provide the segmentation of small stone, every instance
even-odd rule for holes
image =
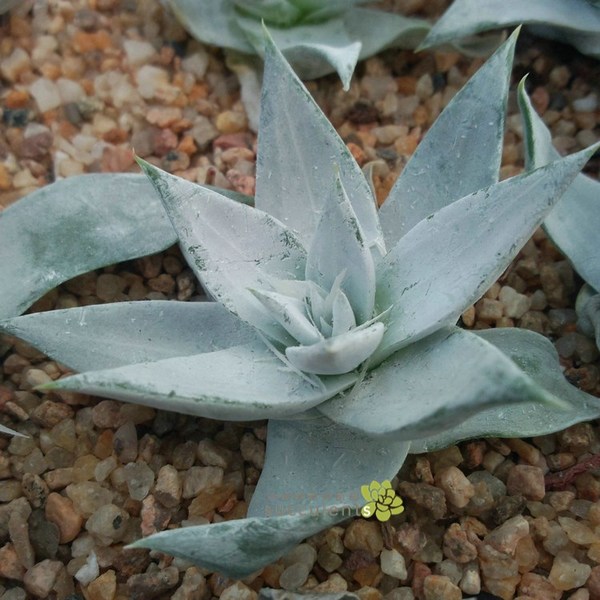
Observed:
[[[21,481],[23,493],[28,500],[32,507],[37,508],[43,506],[49,493],[49,489],[46,483],[38,474],[26,473],[23,476]]]
[[[340,527],[333,527],[326,531],[325,540],[330,550],[336,554],[342,554],[344,551],[344,543],[343,541],[344,529]],[[599,502],[598,512],[599,520],[598,518],[600,524],[600,504]]]
[[[529,523],[523,516],[519,515],[510,519],[504,523],[485,537],[484,541],[492,546],[499,551],[508,554],[514,554],[518,543],[521,539],[529,534]]]
[[[97,277],[96,292],[96,296],[106,302],[112,302],[121,298],[123,292],[127,286],[127,281],[122,277],[109,273],[103,273]]]
[[[199,442],[196,454],[198,459],[206,466],[214,466],[219,467],[225,470],[227,470],[233,459],[233,454],[231,451],[216,444],[211,439],[204,439]]]
[[[522,578],[518,588],[520,595],[529,596],[533,598],[542,598],[545,600],[560,600],[562,596],[562,592],[558,590],[550,583],[546,577],[535,573],[525,573]]]
[[[209,55],[203,50],[198,50],[193,53],[186,56],[181,62],[181,67],[183,71],[193,74],[198,80],[202,80],[204,78],[209,62]]]
[[[380,559],[381,569],[384,574],[394,577],[400,580],[405,580],[408,576],[404,557],[395,549],[388,550],[387,548],[381,551]]]
[[[279,581],[282,588],[288,590],[296,590],[305,583],[312,568],[303,563],[295,563],[284,569],[280,576]]]
[[[113,445],[115,452],[121,463],[127,464],[136,460],[138,452],[138,444],[137,433],[134,423],[128,422],[118,428],[115,433],[113,439]]]
[[[48,495],[45,508],[46,517],[51,523],[55,523],[58,528],[60,537],[59,538],[61,544],[66,544],[73,541],[79,534],[83,521],[83,517],[74,509],[72,500],[54,492]]]
[[[468,539],[466,532],[462,529],[458,523],[454,523],[445,531],[443,539],[443,552],[446,557],[458,563],[468,563],[474,560],[477,556],[477,548]]]
[[[42,77],[35,80],[29,87],[29,92],[36,102],[40,112],[44,113],[60,106],[62,102],[58,88],[55,82],[46,78]]]
[[[14,82],[19,78],[20,74],[30,69],[30,58],[27,52],[20,47],[16,47],[9,56],[3,58],[0,64],[0,72],[4,78],[10,82]]]
[[[223,481],[223,470],[217,467],[191,467],[186,473],[183,483],[183,498],[192,498],[196,496],[201,492],[205,492],[220,486]]]
[[[588,95],[582,98],[577,99],[572,102],[573,109],[578,112],[592,112],[596,110],[598,106],[598,98],[596,93],[593,92]]]
[[[208,118],[198,114],[194,120],[194,125],[190,132],[197,146],[199,151],[205,150],[213,139],[214,140],[219,134],[219,131],[214,126],[212,122]]]
[[[154,473],[150,467],[144,462],[134,462],[126,464],[124,469],[127,480],[127,485],[130,497],[134,500],[142,501],[147,496],[154,482]]]
[[[381,533],[381,529],[378,523],[371,521],[367,521],[363,519],[357,519],[352,522],[346,530],[344,538],[344,546],[350,550],[366,550],[374,557],[378,556],[383,548],[383,538]]]
[[[118,422],[120,407],[116,401],[110,400],[102,400],[92,408],[92,418],[95,426],[100,429],[109,429],[116,428],[119,424]]]
[[[460,587],[463,592],[468,595],[479,594],[481,590],[481,579],[477,563],[475,562],[471,562],[465,566],[461,580],[459,584]]]
[[[447,577],[440,575],[431,575],[425,578],[423,587],[424,597],[425,600],[462,600],[462,593],[459,587],[452,583],[452,581]]]
[[[208,589],[207,583],[205,578],[198,567],[189,567],[184,573],[181,586],[175,591],[171,597],[171,600],[203,600],[210,593]]]
[[[59,571],[64,568],[61,562],[46,559],[36,564],[28,570],[23,579],[26,590],[31,594],[37,598],[48,598],[55,584]]]
[[[68,497],[72,502],[74,510],[84,518],[88,518],[97,510],[101,507],[112,502],[114,496],[114,492],[101,486],[101,485],[95,482],[82,482],[68,485],[65,490]]]
[[[600,542],[597,535],[586,525],[574,519],[567,517],[558,517],[558,522],[571,541],[576,544],[582,546],[588,546],[592,544]]]
[[[478,318],[486,322],[495,322],[503,316],[504,307],[501,301],[483,298],[475,304]]]
[[[51,428],[55,426],[59,423],[65,420],[72,419],[74,412],[72,408],[66,404],[49,400],[45,400],[31,412],[31,419],[37,424],[45,428]]]
[[[231,134],[240,132],[246,129],[247,125],[247,120],[246,115],[240,112],[236,112],[228,110],[217,115],[215,122],[215,124],[219,132],[223,134]]]
[[[299,545],[281,558],[281,563],[286,567],[299,563],[307,565],[310,571],[317,559],[317,552],[313,546],[307,543],[304,543]]]
[[[13,544],[9,542],[0,548],[0,578],[3,578],[22,581],[24,575],[26,570],[22,564],[14,548]]]
[[[348,584],[344,578],[338,573],[334,573],[329,576],[327,580],[319,584],[312,589],[312,592],[326,594],[343,592],[348,589]]]
[[[343,562],[339,555],[331,551],[326,544],[319,549],[317,557],[317,561],[320,567],[322,567],[327,573],[331,573],[337,570],[341,566]]]
[[[110,545],[110,543],[121,540],[125,534],[129,518],[129,514],[121,508],[113,504],[107,504],[97,509],[88,519],[85,526],[86,530],[99,538],[103,542],[107,542],[103,545]]]
[[[545,491],[544,474],[542,469],[538,467],[526,465],[516,465],[509,471],[507,482],[507,493],[510,495],[521,495],[530,500],[542,500],[545,495]]]
[[[475,493],[474,487],[461,470],[454,466],[443,469],[436,474],[435,479],[436,485],[444,491],[448,502],[458,508],[462,508],[466,506]]]
[[[164,465],[159,471],[155,488],[153,493],[156,498],[163,506],[171,508],[177,506],[180,501],[182,493],[182,482],[178,471],[171,465]]]
[[[422,483],[413,484],[409,482],[403,481],[398,488],[401,496],[408,498],[431,513],[432,518],[436,520],[442,518],[446,512],[446,499],[443,490],[428,484]]]
[[[31,511],[31,509],[27,503],[25,511],[17,510],[11,511],[8,521],[8,531],[10,539],[21,562],[28,569],[34,565],[35,559],[35,553],[30,541],[28,521]]]
[[[265,451],[265,443],[255,438],[253,434],[249,433],[245,433],[240,441],[240,449],[242,456],[245,461],[249,462],[258,469],[262,469],[264,465]]]
[[[142,502],[142,508],[140,513],[141,519],[141,524],[140,524],[142,535],[147,536],[163,530],[167,527],[171,519],[171,511],[160,504],[152,494],[144,498]]]
[[[175,447],[172,459],[173,465],[176,469],[183,470],[188,470],[194,465],[195,461],[196,446],[193,442],[189,441]]]
[[[174,588],[177,584],[179,579],[178,567],[170,566],[156,572],[135,574],[130,577],[127,582],[127,588],[129,592],[129,600],[145,600],[159,596]]]
[[[583,586],[590,575],[592,570],[590,566],[579,562],[568,552],[561,551],[556,555],[548,578],[550,583],[558,590],[568,590]]]
[[[527,536],[522,538],[521,538],[517,544],[514,556],[518,564],[520,572],[525,572],[533,570],[539,562],[540,554],[531,536]]]
[[[115,597],[117,589],[117,580],[115,571],[113,569],[109,569],[90,583],[85,589],[85,596],[86,600],[113,600]]]
[[[518,575],[518,566],[516,560],[507,554],[499,551],[488,544],[482,543],[478,549],[481,570],[485,578],[497,579],[510,578]]]
[[[127,62],[130,66],[140,66],[152,61],[156,54],[156,50],[149,42],[142,40],[123,40],[123,48],[125,51]]]
[[[592,568],[591,573],[586,583],[586,586],[588,589],[592,600],[595,600],[600,597],[600,566],[596,566]]]

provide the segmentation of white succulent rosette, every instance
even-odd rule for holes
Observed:
[[[45,390],[73,390],[204,417],[241,421],[269,418],[266,462],[245,519],[158,533],[135,544],[178,555],[233,577],[244,577],[279,557],[302,539],[344,518],[364,505],[360,489],[370,481],[390,482],[409,453],[439,448],[473,436],[538,436],[600,415],[600,401],[566,383],[551,341],[530,331],[505,329],[471,332],[455,326],[460,315],[487,291],[546,217],[596,148],[591,148],[498,183],[507,95],[515,41],[514,34],[453,99],[422,141],[379,211],[367,180],[347,148],[271,40],[266,38],[265,73],[258,150],[255,209],[214,189],[186,181],[140,161],[147,177],[131,175],[81,176],[44,188],[0,214],[0,281],[16,283],[0,288],[1,330],[24,339],[79,373],[45,386]],[[84,307],[15,317],[47,290],[80,272],[165,249],[175,240],[213,302],[136,302]]]

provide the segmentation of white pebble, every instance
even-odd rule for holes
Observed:
[[[56,83],[46,78],[38,78],[29,88],[30,92],[37,104],[39,111],[43,113],[61,106],[61,97]]]

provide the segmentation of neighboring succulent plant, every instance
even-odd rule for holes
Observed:
[[[247,54],[264,54],[261,20],[267,25],[276,43],[302,79],[311,79],[337,71],[346,90],[358,60],[371,56],[386,48],[394,47],[415,48],[429,30],[429,24],[423,20],[358,6],[369,0],[259,0],[214,0],[207,2],[195,0],[168,0],[169,5],[184,27],[198,40]]]
[[[576,307],[580,318],[579,325],[583,332],[596,339],[596,343],[600,348],[600,294],[595,290],[600,290],[600,182],[580,173],[575,179],[562,198],[544,222],[544,228],[552,240],[571,262],[577,271],[588,284],[582,290],[577,300]],[[518,98],[525,130],[525,147],[526,167],[531,170],[541,167],[560,157],[558,151],[553,147],[551,133],[543,121],[533,109],[522,82],[518,91]]]
[[[522,24],[529,26],[533,32],[539,35],[571,44],[584,54],[600,58],[600,3],[596,0],[456,0],[433,27],[420,47],[427,48],[454,43],[474,35],[496,29]]]
[[[507,93],[515,41],[514,34],[457,94],[426,135],[378,213],[369,185],[346,147],[272,42],[267,43],[261,126],[258,143],[256,209],[140,162],[159,194],[173,229],[165,219],[137,176],[81,178],[38,193],[0,214],[1,254],[0,279],[7,283],[31,282],[36,294],[0,289],[6,312],[25,309],[41,292],[81,270],[155,251],[178,239],[187,261],[217,303],[135,302],[60,310],[4,320],[0,328],[29,342],[80,373],[45,386],[45,390],[74,390],[212,418],[242,420],[270,418],[265,465],[245,519],[163,532],[135,543],[183,557],[234,577],[242,577],[275,560],[302,539],[348,517],[348,509],[361,507],[360,489],[370,481],[390,481],[410,451],[421,451],[481,435],[530,436],[551,432],[600,415],[600,401],[572,387],[563,379],[552,343],[533,332],[511,329],[470,332],[454,326],[459,317],[497,279],[583,166],[595,148],[561,159],[530,173],[498,183]],[[59,196],[58,217],[47,207]],[[46,282],[36,282],[38,273],[47,273]],[[123,190],[107,187],[124,182]],[[71,238],[84,236],[78,246]]]

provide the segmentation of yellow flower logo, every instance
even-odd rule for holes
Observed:
[[[384,522],[389,520],[391,516],[401,514],[404,510],[402,499],[398,496],[392,488],[390,481],[386,480],[382,482],[373,481],[368,485],[361,486],[361,493],[367,503],[361,510],[362,517],[368,518],[375,515],[378,520]]]

